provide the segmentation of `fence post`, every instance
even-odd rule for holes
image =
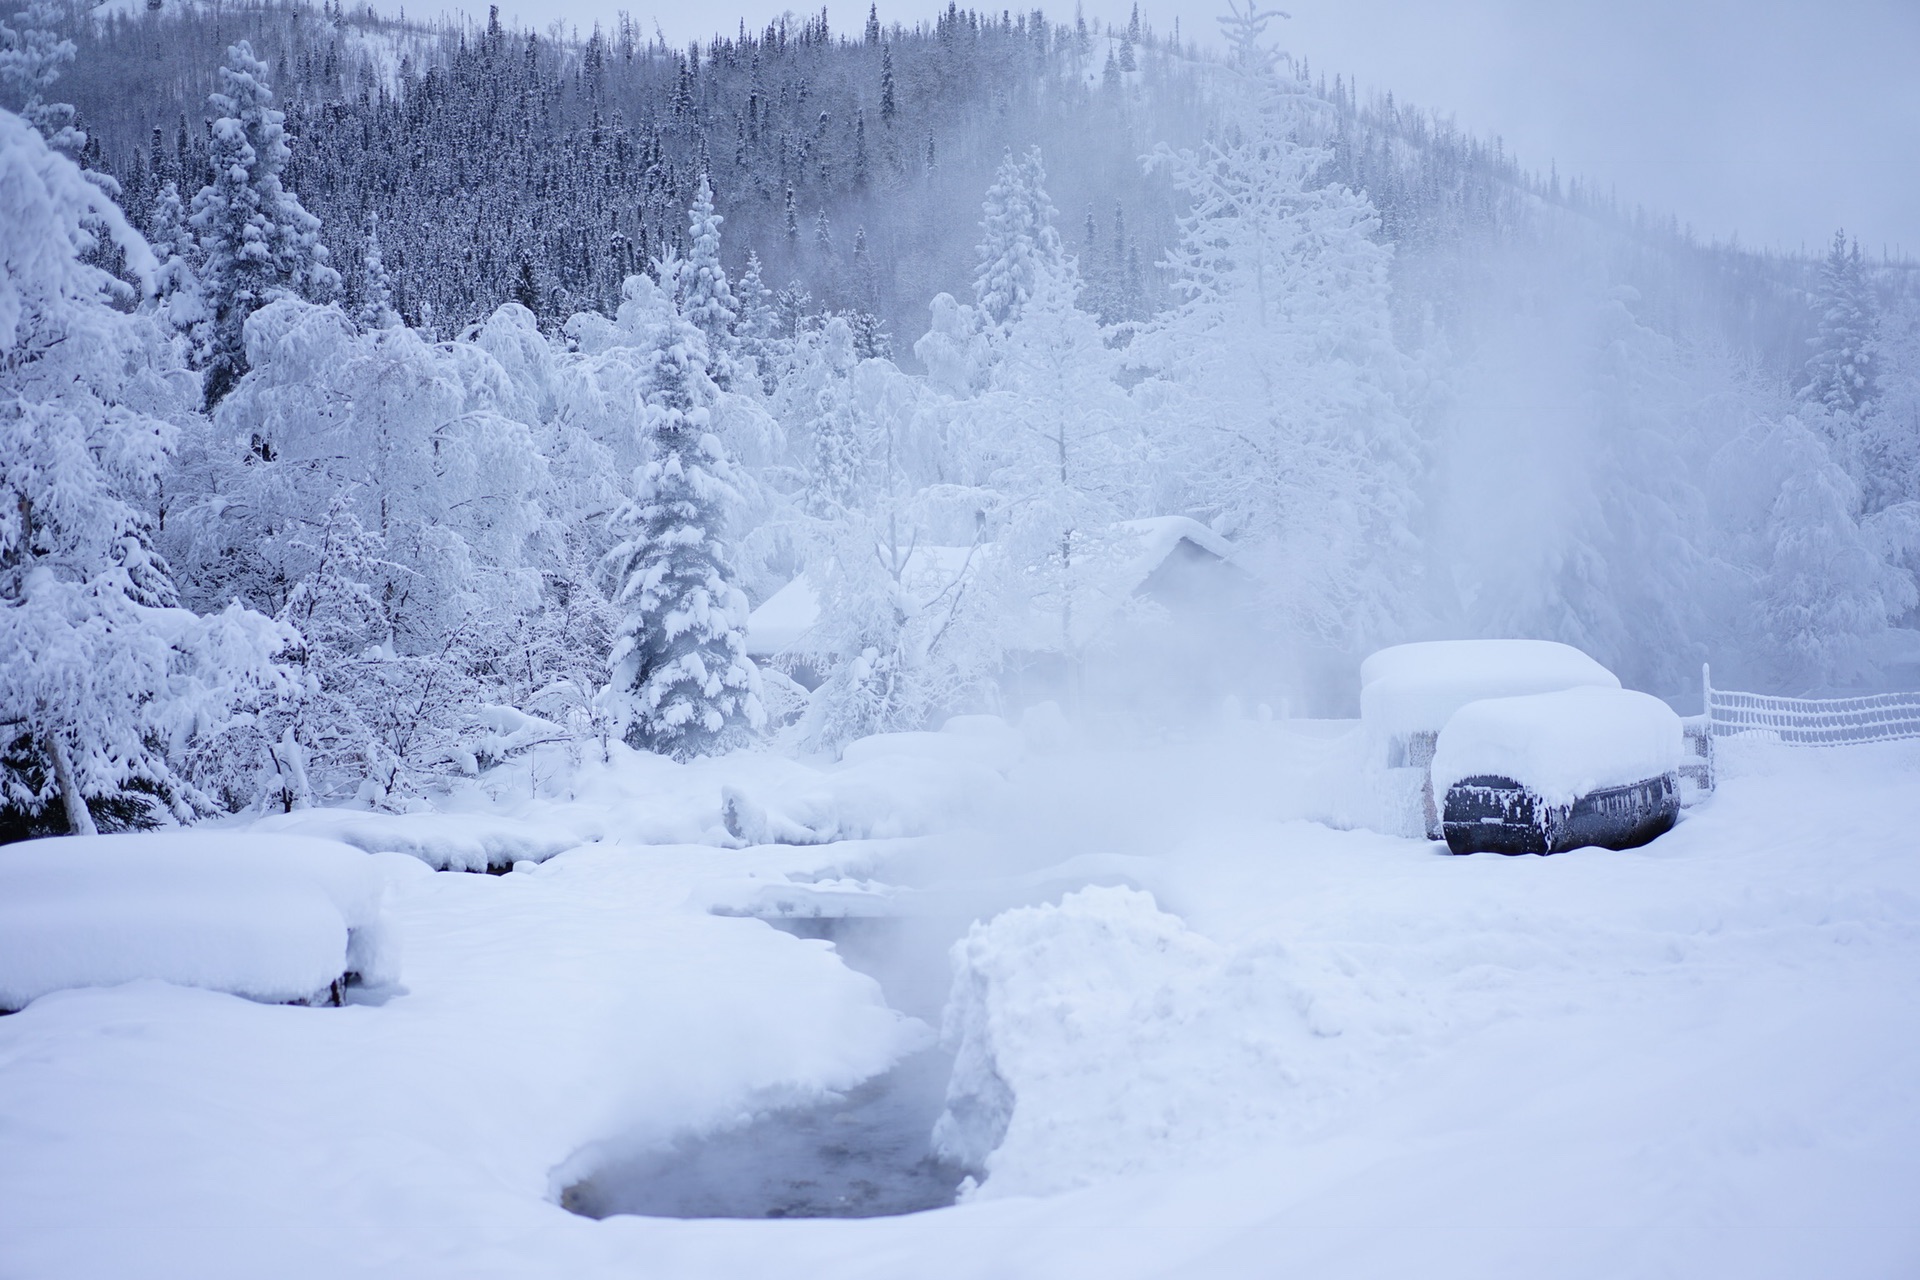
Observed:
[[[1708,720],[1710,727],[1712,718],[1710,664],[1703,662],[1702,671],[1703,714]]]

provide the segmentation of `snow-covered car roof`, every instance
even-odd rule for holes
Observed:
[[[1578,687],[1620,688],[1618,677],[1574,646],[1551,641],[1514,639],[1419,641],[1383,649],[1366,659],[1361,666],[1361,709],[1363,722],[1373,731],[1393,735],[1439,731],[1459,708],[1481,699],[1553,692]]]

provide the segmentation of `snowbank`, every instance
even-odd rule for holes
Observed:
[[[955,977],[942,1036],[957,1054],[946,1106],[934,1133],[938,1153],[985,1176],[983,1191],[993,1196],[1042,1194],[1191,1159],[1229,1141],[1252,1121],[1271,1124],[1276,1101],[1272,1082],[1288,1073],[1282,1042],[1311,1035],[1298,996],[1265,960],[1229,964],[1230,954],[1158,907],[1152,894],[1124,887],[1088,887],[1049,905],[1014,909],[976,926],[953,950]]]
[[[298,837],[198,832],[47,838],[0,848],[0,1009],[17,1009],[54,990],[156,979],[277,1003],[323,996],[343,974],[354,973],[370,984],[388,984],[398,977],[398,947],[381,914],[385,877],[368,855],[339,843]]]
[[[1620,688],[1618,678],[1582,651],[1557,642],[1511,639],[1419,642],[1377,651],[1362,663],[1361,719],[1372,734],[1395,735],[1438,731],[1461,706],[1480,699],[1548,692],[1578,687]]]
[[[1529,788],[1551,804],[1565,804],[1602,788],[1626,785],[1677,771],[1685,749],[1680,718],[1662,700],[1641,692],[1589,687],[1526,696],[1489,699],[1468,703],[1453,714],[1439,735],[1431,770],[1436,798],[1464,778],[1487,775],[1509,778]]]
[[[313,808],[272,815],[251,824],[251,831],[313,837],[346,844],[367,852],[400,852],[417,858],[437,870],[476,872],[507,868],[519,861],[541,861],[589,839],[565,825],[541,824],[495,815],[429,813],[394,814],[333,808]]]

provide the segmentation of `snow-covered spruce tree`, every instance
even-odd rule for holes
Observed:
[[[1397,631],[1420,552],[1410,528],[1419,463],[1413,427],[1395,396],[1405,372],[1391,330],[1389,267],[1393,249],[1377,240],[1378,217],[1367,197],[1321,177],[1332,152],[1315,143],[1314,101],[1262,40],[1268,15],[1251,8],[1224,23],[1232,46],[1230,100],[1240,107],[1221,142],[1197,151],[1160,151],[1153,159],[1193,201],[1165,264],[1181,302],[1142,330],[1129,356],[1152,372],[1135,396],[1158,424],[1168,469],[1161,504],[1198,513],[1254,547],[1270,566],[1277,625],[1295,641],[1344,652],[1358,650]]]
[[[721,393],[709,373],[706,336],[675,306],[657,347],[645,412],[653,457],[635,473],[633,496],[613,517],[622,540],[609,557],[621,585],[616,599],[625,612],[610,659],[610,680],[602,696],[628,745],[681,759],[726,751],[746,743],[764,724],[757,669],[745,653],[746,597],[735,584],[727,544],[731,511],[739,499],[726,449],[712,429],[712,410]]]
[[[1775,678],[1795,691],[1854,686],[1875,673],[1875,644],[1891,620],[1913,607],[1917,598],[1912,577],[1887,561],[1884,548],[1857,521],[1858,493],[1849,475],[1832,460],[1820,439],[1792,417],[1775,428],[1763,447],[1782,477],[1765,529],[1772,556],[1762,578],[1762,611],[1776,666]]]
[[[157,316],[172,328],[183,333],[191,332],[206,316],[194,263],[199,256],[185,208],[176,185],[170,178],[162,184],[149,213],[149,243],[154,253],[157,265],[152,290]]]
[[[393,291],[391,279],[385,265],[379,235],[377,214],[369,213],[365,219],[362,265],[361,298],[355,313],[356,320],[363,330],[391,328],[401,323],[393,304]]]
[[[707,341],[709,367],[716,385],[723,391],[733,387],[737,350],[736,328],[739,310],[720,256],[722,217],[715,213],[711,185],[703,172],[689,211],[688,256],[678,264],[677,291],[682,312],[701,332]]]
[[[1844,233],[1837,231],[1822,269],[1815,305],[1819,319],[1806,369],[1807,382],[1800,392],[1802,402],[1819,407],[1836,418],[1857,422],[1867,411],[1878,393],[1876,304],[1858,243],[1849,244]]]
[[[743,365],[750,363],[763,395],[771,395],[777,385],[779,324],[773,303],[773,293],[763,282],[761,264],[757,253],[749,252],[745,271],[734,291],[737,305],[736,335],[739,359]]]
[[[1066,255],[1055,223],[1057,213],[1044,188],[1045,173],[1040,150],[1036,145],[1023,158],[1007,153],[985,198],[974,285],[978,313],[990,330],[1004,333],[1034,293],[1042,276],[1059,271]]]
[[[205,372],[205,396],[208,407],[217,404],[246,370],[245,321],[256,309],[284,296],[325,302],[339,290],[340,280],[319,237],[320,223],[281,182],[290,156],[282,112],[274,108],[265,65],[255,57],[247,40],[232,44],[220,73],[222,89],[208,97],[214,116],[209,143],[210,181],[194,196],[190,221],[201,256],[198,268],[207,314],[195,337]]]
[[[265,618],[235,606],[206,619],[179,608],[167,564],[154,552],[143,504],[157,483],[194,392],[193,377],[175,363],[166,333],[147,315],[126,313],[127,286],[86,261],[103,233],[143,277],[153,274],[152,253],[103,192],[17,115],[0,110],[0,405],[0,777],[0,839],[64,828],[77,833],[186,817],[213,807],[217,799],[196,784],[186,758],[197,750],[208,775],[227,773],[218,740],[239,709],[269,702],[290,686],[289,674],[272,660],[292,637]]]

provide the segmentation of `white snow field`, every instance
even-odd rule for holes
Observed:
[[[339,1009],[278,1007],[157,981],[50,993],[0,1022],[0,1276],[33,1277],[967,1277],[1909,1277],[1920,1273],[1920,837],[1920,743],[1818,751],[1728,742],[1718,794],[1644,849],[1451,858],[1437,845],[1310,821],[1340,808],[1325,762],[1352,759],[1337,728],[1244,724],[1170,750],[967,751],[997,782],[966,815],[935,795],[896,839],[728,848],[720,811],[725,786],[792,807],[834,773],[763,757],[611,768],[568,800],[500,800],[502,817],[598,827],[598,841],[502,876],[434,872],[415,858],[370,855],[407,948],[399,983]],[[987,1175],[957,1206],[901,1217],[767,1221],[574,1216],[559,1205],[565,1187],[630,1153],[849,1088],[928,1046],[934,1029],[885,1005],[880,985],[843,965],[833,948],[715,908],[806,903],[914,915],[935,947],[961,937],[946,1032],[960,1063],[941,1132]],[[718,832],[705,843],[641,843],[649,804],[680,806],[652,825]],[[849,767],[944,756],[919,737]]]

